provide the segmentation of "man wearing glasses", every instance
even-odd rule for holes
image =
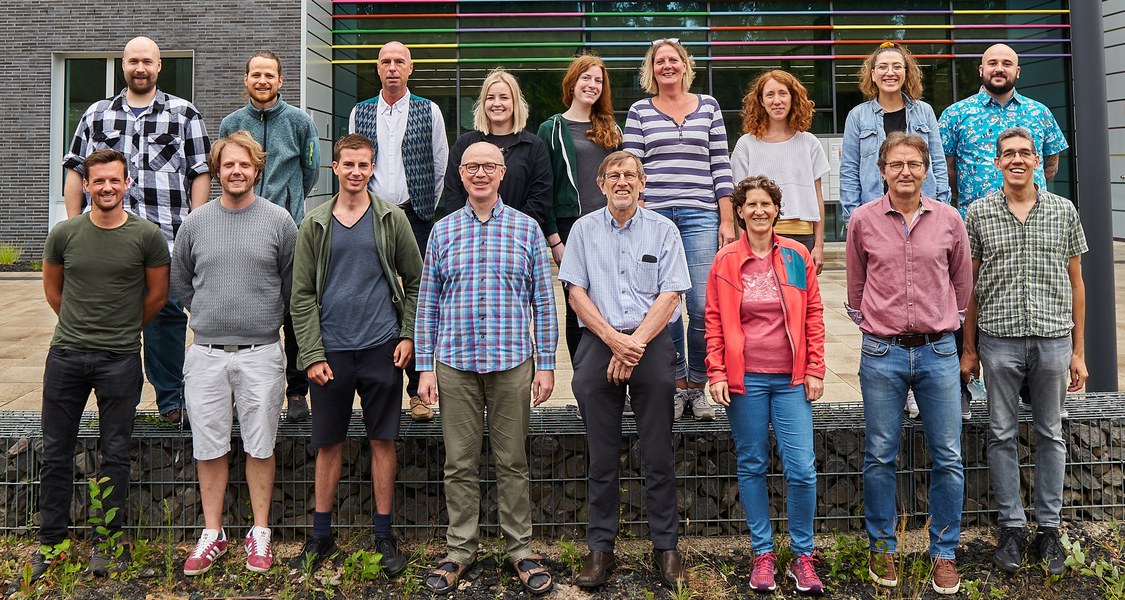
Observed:
[[[1030,406],[1036,437],[1034,501],[1037,530],[1029,553],[1032,561],[1046,562],[1049,573],[1060,575],[1066,571],[1058,530],[1062,505],[1066,453],[1060,407],[1067,391],[1079,391],[1087,377],[1083,340],[1085,299],[1080,257],[1088,249],[1075,204],[1034,184],[1033,172],[1040,161],[1031,131],[1013,126],[998,135],[995,163],[1003,175],[1003,187],[970,206],[966,221],[971,250],[975,289],[965,321],[965,343],[961,366],[963,379],[978,375],[983,362],[989,393],[989,421],[988,462],[999,511],[1000,534],[993,562],[1006,572],[1015,572],[1022,564],[1027,520],[1021,500],[1018,452],[1018,398],[1023,381],[1030,382]]]
[[[956,209],[921,194],[930,159],[926,141],[918,135],[893,132],[880,147],[878,163],[889,193],[853,211],[847,238],[847,311],[863,333],[860,378],[865,416],[864,507],[870,546],[870,577],[880,585],[896,587],[898,580],[893,557],[896,549],[896,467],[907,389],[914,389],[932,462],[932,476],[929,493],[930,521],[930,554],[934,560],[933,589],[940,594],[955,594],[961,584],[954,558],[959,539],[964,483],[961,455],[960,372],[954,336],[973,289],[968,237]]]
[[[623,150],[606,156],[598,171],[597,182],[608,200],[607,207],[580,218],[573,226],[558,278],[568,286],[571,301],[583,329],[582,339],[576,350],[572,386],[580,405],[588,439],[589,553],[575,581],[579,587],[590,588],[604,584],[615,565],[614,544],[619,524],[621,423],[627,387],[630,391],[641,447],[645,458],[648,520],[654,548],[653,555],[661,581],[673,589],[685,576],[677,549],[678,518],[672,436],[673,414],[668,400],[675,388],[672,366],[676,355],[666,326],[679,306],[679,295],[690,287],[687,263],[679,233],[672,221],[637,204],[646,182],[639,157]]]
[[[480,501],[479,468],[486,409],[496,468],[499,516],[509,562],[528,591],[540,595],[554,585],[541,556],[531,549],[532,528],[529,491],[529,472],[525,446],[531,405],[542,404],[552,395],[558,330],[548,248],[536,221],[504,204],[497,191],[506,171],[501,150],[486,141],[470,145],[462,155],[459,171],[469,202],[434,225],[425,255],[416,324],[416,366],[420,374],[419,395],[429,406],[439,401],[446,455],[444,470],[445,495],[449,519],[446,554],[424,581],[428,589],[441,595],[452,591],[475,561],[478,546]]]

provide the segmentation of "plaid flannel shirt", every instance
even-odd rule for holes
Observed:
[[[125,208],[138,216],[145,218],[159,226],[170,248],[176,232],[191,207],[190,184],[195,176],[208,173],[207,162],[210,144],[202,116],[190,102],[158,90],[151,106],[136,116],[126,102],[124,90],[115,97],[94,103],[86,111],[77,126],[68,154],[64,157],[63,166],[82,174],[82,160],[98,149],[113,149],[125,155],[132,184],[126,193]],[[84,211],[90,207],[88,195],[84,195]]]
[[[458,370],[480,373],[503,371],[518,366],[535,353],[537,370],[554,370],[558,334],[554,291],[546,243],[539,227],[533,219],[497,201],[487,222],[480,222],[468,204],[435,224],[426,250],[415,325],[415,356],[417,371],[433,371],[435,360]],[[534,344],[529,328],[534,324]]]

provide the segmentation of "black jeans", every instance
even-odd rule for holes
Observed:
[[[589,524],[587,530],[587,542],[590,550],[612,552],[619,527],[620,505],[620,474],[622,441],[622,416],[627,385],[634,410],[645,477],[647,517],[654,548],[663,551],[677,548],[679,519],[677,501],[672,437],[675,352],[667,329],[663,329],[649,344],[626,385],[614,385],[607,380],[607,369],[612,353],[608,346],[592,332],[585,330],[577,349],[572,388],[581,408],[587,437]]]
[[[296,395],[307,396],[309,388],[306,372],[297,367],[298,346],[290,312],[286,311],[284,315],[283,325],[284,341],[283,345],[286,358],[286,396]]]
[[[421,256],[424,260],[429,237],[433,227],[433,221],[427,221],[419,218],[408,203],[402,206],[410,222]],[[404,370],[407,376],[407,385],[406,390],[408,396],[412,397],[418,394],[419,379],[419,375],[415,367],[415,362],[413,358]]]
[[[54,545],[66,538],[74,486],[74,452],[83,411],[91,390],[95,392],[99,414],[101,465],[98,477],[108,477],[113,490],[103,504],[103,510],[119,509],[107,526],[111,530],[120,530],[125,519],[129,481],[131,437],[136,409],[143,382],[140,354],[118,354],[106,352],[85,352],[53,347],[49,351],[44,370],[42,416],[43,446],[40,471],[40,504],[41,524],[39,539],[43,545]]]
[[[578,346],[583,334],[577,315],[570,303],[570,295],[568,287],[563,285],[564,299],[565,321],[565,338],[570,358],[573,366]],[[565,244],[568,240],[570,231],[578,218],[560,218],[556,220],[561,241]]]

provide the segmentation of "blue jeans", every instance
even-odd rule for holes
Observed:
[[[884,339],[864,333],[860,366],[860,378],[865,420],[864,494],[866,527],[872,551],[893,553],[896,548],[897,507],[896,502],[896,468],[907,389],[913,388],[919,408],[932,465],[929,499],[930,515],[930,555],[935,558],[953,559],[958,544],[964,491],[964,480],[960,443],[961,428],[959,364],[953,334],[946,334],[937,341],[910,348],[889,343]]]
[[[707,380],[704,360],[706,355],[704,314],[707,277],[718,249],[718,229],[720,221],[718,211],[694,208],[664,208],[655,211],[670,219],[678,228],[684,248],[692,288],[686,292],[686,304],[688,315],[687,348],[684,352],[684,326],[681,311],[677,312],[677,319],[667,326],[677,355],[676,380],[686,379],[693,383],[704,384]]]
[[[766,478],[769,455],[769,422],[773,424],[786,479],[788,523],[792,550],[797,556],[811,554],[813,550],[813,523],[816,507],[816,487],[817,477],[813,447],[813,425],[811,403],[807,401],[804,385],[790,386],[791,376],[783,374],[764,374],[746,373],[744,379],[746,395],[732,394],[727,413],[738,455],[738,477],[740,497],[745,513],[755,554],[760,555],[774,550]]]
[[[1040,526],[1059,527],[1062,506],[1066,450],[1062,432],[1060,409],[1068,383],[1072,344],[1071,337],[1053,338],[1031,337],[1005,338],[990,336],[981,332],[978,339],[978,349],[987,386],[989,413],[989,435],[987,454],[992,483],[999,511],[999,525],[1003,527],[1024,527],[1027,521],[1020,495],[1021,482],[1018,455],[1018,408],[1021,388],[1025,380],[1029,383],[1033,425],[1036,435],[1036,450],[1034,496],[1036,519]]]
[[[168,301],[160,311],[143,329],[143,346],[144,370],[149,382],[155,388],[157,408],[162,415],[182,408],[183,386],[183,370],[186,342],[187,316],[180,301],[170,291]]]

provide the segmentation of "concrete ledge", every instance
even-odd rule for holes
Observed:
[[[1087,394],[1068,397],[1069,418],[1063,429],[1068,451],[1063,518],[1082,520],[1125,517],[1125,394]],[[189,433],[161,423],[151,415],[141,415],[135,428],[129,526],[143,536],[172,535],[176,539],[193,538],[203,523]],[[677,422],[673,434],[682,529],[685,535],[733,535],[747,532],[738,496],[736,458],[725,415],[720,409],[715,422]],[[528,443],[535,534],[547,538],[582,537],[586,520],[585,440],[583,426],[571,407],[533,409]],[[863,412],[860,403],[822,403],[814,411],[814,448],[819,460],[817,531],[862,531]],[[425,539],[442,536],[447,519],[441,479],[444,457],[440,421],[414,424],[404,413],[399,451],[395,522],[404,538]],[[0,532],[26,532],[38,522],[38,458],[42,445],[38,413],[31,411],[0,411]],[[270,519],[283,535],[300,537],[311,525],[315,454],[309,446],[309,424],[281,424],[277,446],[278,470]],[[370,528],[373,508],[369,469],[370,453],[358,417],[350,428],[335,520],[337,528]],[[963,526],[992,523],[995,515],[985,455],[987,434],[986,406],[979,405],[962,438],[966,483]],[[921,422],[905,419],[899,460],[898,503],[909,527],[923,526],[927,511],[929,468]],[[622,532],[647,537],[642,466],[633,419],[625,419],[622,444]],[[86,414],[75,456],[76,479],[72,521],[84,524],[88,513],[85,479],[96,474],[97,450],[96,412]],[[243,477],[243,457],[236,427],[230,491],[226,504],[227,523],[237,526],[250,521],[249,496]],[[494,468],[489,460],[481,469],[481,523],[487,536],[498,535]],[[1029,414],[1024,413],[1020,425],[1020,462],[1026,496],[1034,477],[1034,443]],[[771,516],[784,520],[785,485],[774,445],[770,476]]]

